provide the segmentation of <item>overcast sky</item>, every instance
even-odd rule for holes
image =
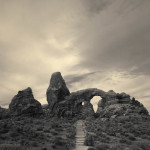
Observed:
[[[53,72],[60,71],[62,74],[71,92],[81,89],[95,87],[107,91],[112,89],[116,92],[125,92],[133,96],[145,105],[145,106],[150,112],[150,0],[0,0],[0,105],[7,106],[10,102],[13,96],[17,94],[18,90],[22,90],[29,86],[33,89],[34,97],[42,103],[46,103],[46,99],[45,94],[49,83],[50,77]]]

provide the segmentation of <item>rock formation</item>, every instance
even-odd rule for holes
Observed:
[[[10,116],[9,110],[4,108],[0,107],[0,119],[7,118]]]
[[[50,80],[50,84],[47,90],[47,99],[49,106],[50,109],[53,113],[53,107],[58,103],[63,100],[64,100],[66,96],[70,95],[70,93],[67,87],[63,78],[62,77],[60,72],[57,72],[53,73]]]
[[[82,101],[89,101],[95,96],[99,96],[104,97],[105,96],[105,92],[96,88],[90,88],[86,89],[74,92],[71,93],[70,96],[66,97],[67,100],[71,100],[75,101],[79,100],[79,102],[82,98]]]
[[[97,114],[98,114],[102,117],[106,117],[110,118],[111,117],[115,117],[123,115],[125,116],[131,114],[135,113],[140,114],[148,115],[148,112],[144,106],[134,98],[130,99],[130,96],[128,94],[124,93],[119,94],[118,92],[116,95],[116,93],[112,91],[108,91],[110,92],[107,92],[105,97],[101,98],[103,99],[99,101],[98,105]]]
[[[47,90],[48,112],[51,116],[56,115],[54,116],[65,117],[81,116],[83,117],[94,116],[95,112],[94,114],[93,106],[90,102],[93,97],[96,96],[100,96],[102,99],[99,101],[96,116],[107,117],[116,117],[120,115],[127,115],[133,112],[136,113],[141,114],[148,115],[148,112],[144,106],[139,102],[133,98],[132,100],[129,95],[125,93],[116,93],[112,90],[105,92],[99,89],[95,88],[91,88],[78,91],[70,93],[60,72],[56,72],[54,73],[53,73],[50,80],[50,84]],[[18,92],[18,93],[12,100],[9,106],[10,112],[11,113],[15,115],[28,114],[39,114],[43,113],[43,110],[40,103],[36,100],[34,99],[31,88],[27,88],[27,89]]]
[[[105,116],[109,116],[110,117],[115,115],[128,114],[128,113],[133,111],[133,110],[138,113],[148,114],[148,112],[144,106],[136,100],[131,100],[129,95],[125,93],[116,93],[112,90],[105,92],[101,90],[95,88],[91,88],[78,91],[70,93],[66,85],[64,80],[61,75],[60,72],[55,72],[57,73],[53,73],[50,81],[50,85],[47,91],[47,99],[50,109],[54,115],[60,116],[78,116],[80,115],[85,117],[88,116],[93,116],[94,112],[92,104],[90,103],[91,99],[95,96],[99,96],[103,99],[98,103],[97,115]],[[84,102],[84,105],[81,104]]]
[[[34,98],[32,93],[32,89],[30,88],[28,88],[24,90],[18,92],[18,94],[14,96],[10,104],[9,103],[9,107],[11,114],[17,115],[26,114],[34,115],[43,113],[41,104],[36,100]]]
[[[73,92],[68,96],[65,97],[63,101],[56,103],[58,104],[53,107],[53,112],[59,116],[64,116],[66,112],[66,111],[70,111],[74,117],[74,115],[82,114],[86,114],[87,116],[92,115],[93,115],[94,112],[92,104],[91,105],[90,100],[95,96],[101,96],[101,97],[105,96],[105,92],[101,90],[94,88],[90,88],[88,89],[81,90],[79,91]],[[84,102],[84,104],[82,107],[82,102]],[[85,113],[85,112],[89,112],[90,113]]]

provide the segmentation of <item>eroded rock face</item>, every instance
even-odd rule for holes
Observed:
[[[111,91],[110,93],[110,91],[106,93],[105,97],[101,98],[103,99],[99,101],[98,106],[97,114],[98,114],[102,117],[112,118],[111,117],[115,118],[115,117],[123,115],[124,116],[137,113],[137,114],[141,114],[148,115],[148,112],[144,106],[138,101],[133,98],[131,100],[129,95],[125,93],[116,93]]]
[[[62,77],[60,72],[57,72],[53,73],[50,80],[50,84],[47,90],[47,99],[49,106],[52,112],[53,110],[54,105],[58,105],[56,104],[58,103],[63,100],[64,100],[66,96],[70,95],[70,93],[67,87],[63,78]]]
[[[10,104],[9,105],[10,113],[16,115],[20,115],[24,114],[35,115],[43,113],[42,107],[40,103],[36,100],[34,98],[32,93],[32,89],[30,88],[28,88],[24,90],[18,92],[18,94],[14,96]]]

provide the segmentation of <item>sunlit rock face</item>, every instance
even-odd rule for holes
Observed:
[[[50,80],[50,84],[47,90],[47,99],[49,106],[50,109],[53,113],[53,110],[54,106],[58,104],[60,101],[64,100],[66,96],[70,95],[70,93],[63,78],[62,77],[60,72],[57,72],[53,73]]]
[[[34,97],[32,93],[32,89],[30,88],[28,88],[24,90],[18,92],[18,94],[14,96],[10,104],[9,105],[9,109],[11,114],[15,115],[19,115],[26,114],[33,115],[42,114],[43,112],[41,104],[36,100],[35,101]]]

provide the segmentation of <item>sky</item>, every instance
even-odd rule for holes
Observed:
[[[113,90],[117,93],[125,92],[133,96],[143,104],[150,111],[150,58],[150,0],[35,0],[0,0],[0,85],[0,106],[7,107],[13,97],[20,90],[31,87],[35,98],[43,104],[47,103],[46,98],[46,91],[48,87],[50,78],[52,73],[59,71],[65,79],[67,86],[71,92],[87,88],[97,88],[106,91]],[[97,100],[94,101],[94,106],[96,106]]]

